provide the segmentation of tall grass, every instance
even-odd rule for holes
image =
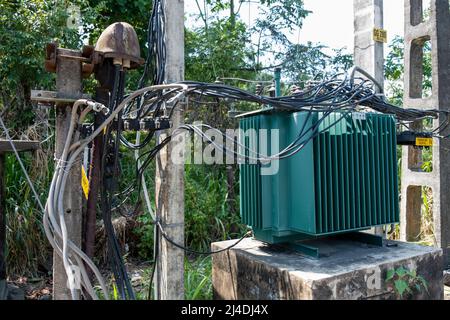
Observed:
[[[433,201],[433,191],[431,188],[424,186],[422,189],[422,200],[423,202],[421,210],[422,214],[420,239],[423,244],[432,245],[436,245],[436,241],[434,233]],[[421,168],[423,172],[429,173],[433,171],[432,152],[432,148],[426,148],[422,151],[423,161]]]
[[[235,237],[240,237],[245,228],[241,223],[238,207],[239,200],[237,196],[233,201],[228,200],[227,180],[225,166],[212,166],[186,165],[185,188],[185,205],[186,243],[188,246],[199,250],[209,250],[211,242],[229,239]],[[238,183],[239,179],[236,176],[235,194],[238,194]]]
[[[240,237],[245,230],[245,226],[241,224],[238,207],[239,197],[230,201],[228,194],[226,171],[225,166],[214,166],[186,165],[185,170],[185,243],[188,247],[196,250],[205,251],[209,250],[211,242],[225,240]],[[151,259],[153,248],[153,225],[150,217],[146,214],[142,214],[137,218],[138,222],[138,227],[133,231],[139,239],[137,245],[139,254],[142,258]],[[236,177],[235,194],[238,194],[238,178]]]
[[[185,299],[190,300],[210,300],[213,298],[212,281],[212,261],[210,256],[204,257],[193,259],[185,258],[184,269],[184,281]],[[143,285],[141,290],[137,290],[136,294],[137,300],[144,300],[148,299],[149,284],[150,284],[151,267],[144,271],[142,282]],[[153,296],[153,289],[152,292],[152,300]]]
[[[190,300],[210,300],[213,298],[212,285],[212,266],[211,257],[207,256],[209,257],[204,258],[200,258],[196,260],[190,261],[187,258],[185,261],[185,299]]]
[[[39,209],[29,186],[20,168],[14,155],[7,155],[5,161],[5,181],[7,228],[7,271],[9,275],[32,275],[36,273],[40,263],[44,263],[48,259],[49,253],[49,245],[46,239],[43,231],[42,218],[43,214]],[[36,189],[44,203],[47,196],[47,181],[43,181],[38,179],[33,179],[35,184]],[[29,155],[24,155],[24,162],[28,164],[29,169],[32,157]]]

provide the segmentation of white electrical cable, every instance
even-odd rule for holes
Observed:
[[[59,214],[59,220],[61,228],[62,233],[63,247],[63,256],[62,254],[63,263],[68,279],[69,288],[72,296],[74,300],[77,300],[78,293],[74,285],[73,275],[71,267],[72,263],[69,263],[68,254],[68,245],[67,241],[69,237],[65,220],[65,213],[63,207],[63,202],[61,197],[61,204],[58,208]],[[89,103],[85,100],[79,100],[74,103],[72,108],[72,112],[68,134],[61,158],[62,160],[66,159],[68,153],[68,149],[72,140],[72,136],[74,132],[75,126],[77,122],[78,112],[78,108],[82,105],[86,105]],[[59,181],[57,179],[57,184]]]
[[[57,159],[57,163],[50,187],[49,194],[45,208],[40,201],[39,197],[28,175],[1,117],[0,122],[8,138],[41,210],[44,212],[43,224],[45,233],[56,254],[62,258],[64,266],[69,282],[69,288],[73,299],[79,299],[78,289],[74,285],[72,267],[77,266],[80,271],[80,284],[93,299],[98,299],[85,268],[85,264],[92,270],[98,281],[105,299],[109,298],[108,289],[100,272],[93,262],[82,250],[69,239],[67,227],[65,220],[64,199],[65,190],[70,173],[70,170],[85,147],[111,123],[121,110],[137,97],[150,91],[159,91],[173,89],[174,96],[167,101],[168,105],[174,104],[183,98],[189,86],[183,84],[171,84],[169,85],[157,85],[141,89],[129,95],[89,137],[79,140],[79,132],[75,132],[76,124],[81,124],[89,112],[93,110],[97,112],[104,111],[104,107],[94,102],[83,99],[76,101],[72,109],[71,119],[68,133],[60,159]],[[151,203],[144,175],[142,179],[145,200],[150,214],[154,219],[154,213],[151,207]],[[78,117],[78,109],[83,105],[87,106]],[[138,133],[136,141],[140,142],[140,133]],[[135,157],[139,158],[139,153],[135,151]],[[139,160],[138,167],[142,166]],[[179,132],[174,132],[175,136]]]
[[[104,295],[108,299],[108,292],[104,281],[100,273],[93,262],[76,246],[68,238],[66,223],[65,224],[62,196],[64,192],[65,183],[70,172],[71,167],[66,160],[69,154],[70,147],[76,123],[81,123],[89,111],[98,107],[96,103],[83,99],[77,101],[73,106],[69,130],[61,157],[58,161],[50,188],[49,195],[44,216],[44,229],[51,244],[59,256],[61,256],[67,276],[69,280],[69,287],[73,299],[78,299],[78,292],[74,285],[72,269],[75,266],[79,268],[81,276],[80,283],[92,298],[96,300],[96,295],[93,295],[93,289],[84,267],[84,263],[79,263],[83,261],[91,268],[98,279]],[[89,106],[82,112],[78,122],[77,119],[78,115],[77,113],[78,109],[81,105],[85,105]],[[78,264],[74,264],[71,258],[72,253],[76,259]],[[54,212],[58,212],[59,224],[55,217]],[[74,138],[75,142],[79,137],[78,131]],[[58,241],[62,241],[62,250],[58,242]]]
[[[9,131],[5,125],[2,118],[0,116],[0,123],[10,144],[22,170],[31,189],[40,209],[44,214],[44,230],[53,248],[54,247],[57,254],[60,255],[60,251],[61,251],[56,242],[53,238],[54,234],[51,230],[46,215],[47,211],[44,207],[34,186],[28,174],[9,133]],[[79,266],[81,266],[80,270],[84,279],[82,283],[90,295],[96,300],[97,296],[93,290],[91,290],[92,285],[85,285],[84,282],[86,279],[89,280],[85,271],[83,264],[78,263]],[[96,266],[92,263],[88,263],[91,268]],[[84,260],[87,260],[87,256],[84,257]],[[79,261],[78,257],[75,258]]]
[[[100,273],[93,262],[77,247],[68,239],[67,228],[65,221],[64,196],[66,187],[71,168],[84,148],[110,124],[119,113],[126,105],[137,97],[149,91],[173,89],[181,91],[168,101],[172,102],[181,99],[188,87],[183,84],[173,84],[171,85],[160,85],[144,88],[129,95],[90,136],[82,140],[78,140],[78,135],[76,134],[72,143],[73,130],[75,126],[77,116],[76,109],[83,104],[90,106],[95,110],[98,106],[92,102],[85,100],[79,100],[74,104],[69,133],[61,157],[58,161],[52,181],[44,217],[44,228],[51,244],[62,257],[66,272],[69,279],[72,277],[71,273],[73,262],[70,258],[73,254],[80,268],[81,278],[83,287],[87,288],[87,292],[95,299],[93,295],[93,290],[83,266],[78,263],[81,259],[91,268],[99,281],[101,287],[105,298],[108,298],[108,292]],[[77,292],[70,281],[69,282],[72,298],[77,299]],[[62,250],[58,243],[58,239],[62,239]],[[83,112],[81,118],[88,114]],[[59,221],[55,218],[57,214]]]
[[[153,220],[157,219],[156,218],[155,214],[151,206],[151,203],[149,193],[147,187],[145,176],[146,175],[142,174],[142,179],[141,179],[143,190],[144,197],[146,204],[147,209],[149,213]],[[139,149],[136,149],[134,153],[135,158],[139,169],[139,171],[142,165],[141,162],[139,158]],[[140,131],[137,131],[136,136],[136,145],[139,145],[140,141],[141,133]]]

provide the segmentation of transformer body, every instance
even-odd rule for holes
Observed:
[[[240,119],[239,142],[250,150],[242,148],[241,153],[251,157],[256,156],[252,151],[267,155],[276,154],[297,140],[301,144],[305,142],[301,150],[289,157],[265,163],[259,163],[249,159],[240,164],[240,211],[243,222],[253,228],[255,237],[259,240],[270,243],[282,243],[368,229],[372,227],[399,223],[398,174],[396,148],[396,122],[394,116],[376,113],[340,112],[329,113],[325,116],[323,112],[274,112],[270,110],[244,115]]]

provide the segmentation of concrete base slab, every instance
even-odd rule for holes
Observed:
[[[214,295],[215,299],[227,299],[231,300],[242,299],[266,299],[270,300],[287,299],[299,300],[362,299],[443,299],[444,295],[442,264],[442,250],[408,243],[390,241],[388,246],[378,247],[351,241],[334,239],[315,240],[313,245],[326,249],[330,253],[327,257],[316,259],[303,256],[297,252],[278,246],[271,246],[253,239],[246,239],[232,249],[213,255],[213,269],[212,274]],[[212,251],[220,250],[234,244],[236,240],[212,243]]]

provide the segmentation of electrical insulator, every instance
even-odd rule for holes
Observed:
[[[256,93],[257,95],[261,95],[262,93],[263,88],[261,84],[258,83],[256,86]]]
[[[276,89],[274,84],[272,84],[268,90],[270,97],[275,97],[276,91]]]
[[[291,93],[292,94],[296,94],[301,93],[301,91],[300,87],[299,87],[296,85],[292,85],[290,89]]]

